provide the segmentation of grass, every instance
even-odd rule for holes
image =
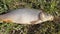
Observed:
[[[60,14],[60,0],[28,0],[30,1],[26,0],[0,0],[0,14],[7,12],[10,10],[12,10],[20,8],[24,8],[24,7],[28,8],[41,9],[45,11],[47,13],[51,14],[55,16],[58,16],[59,18]],[[45,23],[34,25],[24,25],[11,23],[0,23],[0,34],[60,34],[60,22],[43,22]],[[21,3],[21,4],[20,5],[20,3]]]

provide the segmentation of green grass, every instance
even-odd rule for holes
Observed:
[[[9,12],[7,11],[12,10],[20,8],[24,8],[24,7],[28,8],[41,9],[45,11],[47,13],[49,13],[55,16],[60,16],[60,0],[0,0],[0,14],[4,13],[5,12]],[[24,25],[11,23],[0,23],[0,34],[23,34],[21,33],[26,34],[60,34],[60,23],[58,22],[44,22],[44,23],[36,25]],[[20,3],[22,4],[19,4]]]

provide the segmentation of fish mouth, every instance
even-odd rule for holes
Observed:
[[[54,20],[54,16],[51,16],[50,19],[50,21]]]

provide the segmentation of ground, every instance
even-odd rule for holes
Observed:
[[[0,14],[3,14],[7,12],[7,11],[14,10],[20,8],[26,8],[24,7],[28,8],[41,9],[47,13],[51,14],[55,16],[58,16],[59,18],[60,14],[60,0],[28,0],[30,1],[26,0],[0,0]],[[32,25],[24,25],[12,23],[10,22],[11,23],[7,23],[3,22],[5,23],[0,23],[0,34],[60,34],[60,22],[56,22],[50,21],[51,22],[48,21],[40,24]],[[20,5],[20,3],[21,3],[21,4]]]

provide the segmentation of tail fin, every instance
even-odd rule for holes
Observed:
[[[9,17],[8,19],[8,15],[6,14],[2,14],[4,15],[0,15],[0,22],[4,22],[9,23],[7,22],[12,22],[12,21]]]

